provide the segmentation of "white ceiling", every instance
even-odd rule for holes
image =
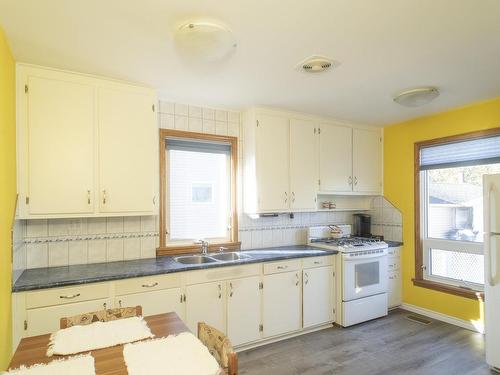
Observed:
[[[160,97],[181,102],[232,108],[243,108],[253,105],[273,106],[371,124],[382,125],[435,112],[500,95],[500,0],[490,0],[202,0],[0,0],[0,24],[5,30],[15,58],[19,61],[108,76],[145,83],[159,89]],[[184,63],[176,52],[173,42],[173,31],[182,24],[194,20],[218,20],[232,29],[238,42],[236,53],[228,61],[214,66],[202,66]],[[422,85],[435,85],[441,90],[441,96],[431,104],[420,108],[406,108],[393,103],[392,96],[401,89]],[[295,70],[296,64],[312,54],[326,55],[340,61],[341,66],[326,74],[310,75]]]

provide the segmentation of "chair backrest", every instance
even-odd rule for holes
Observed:
[[[238,359],[237,354],[233,349],[229,339],[221,332],[203,322],[198,322],[198,337],[207,348],[212,355],[217,360],[221,367],[227,371],[228,375],[238,375]]]
[[[69,317],[64,317],[60,319],[60,328],[62,329],[70,327],[77,325],[87,325],[99,321],[103,322],[138,316],[142,316],[142,306],[136,306],[134,307],[128,307],[112,309],[108,309],[92,312],[77,315]]]

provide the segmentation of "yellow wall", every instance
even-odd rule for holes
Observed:
[[[473,300],[414,286],[411,280],[414,276],[414,175],[414,142],[491,128],[500,127],[500,97],[493,100],[474,104],[442,113],[409,121],[384,128],[384,194],[394,205],[402,211],[403,219],[403,233],[404,247],[402,263],[403,275],[403,298],[404,302],[469,321],[482,321],[482,307],[479,302]]]
[[[12,222],[15,209],[16,189],[15,118],[15,64],[4,34],[0,28],[0,371],[6,368],[10,359],[11,349],[11,233]]]

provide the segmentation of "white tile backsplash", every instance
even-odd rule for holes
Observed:
[[[90,240],[92,241],[88,241],[88,263],[99,263],[106,262],[106,240]]]
[[[87,221],[87,233],[92,234],[97,234],[106,233],[106,218],[88,218]]]
[[[110,239],[106,240],[106,261],[109,262],[122,261],[124,258],[124,246],[123,239]]]
[[[27,250],[27,269],[34,268],[48,267],[49,262],[48,261],[48,244],[44,243],[41,244],[37,243],[32,244],[28,244],[26,248]]]
[[[141,255],[141,245],[140,238],[127,238],[123,240],[123,254],[124,260],[140,259]]]
[[[189,114],[188,114],[190,118],[202,118],[202,107],[197,106],[193,106],[189,105]]]
[[[215,134],[216,130],[216,124],[214,120],[209,120],[203,119],[203,132],[209,134]]]
[[[194,132],[201,133],[203,130],[203,123],[201,118],[191,118],[191,116],[188,120],[188,129],[190,132]]]
[[[123,217],[110,217],[106,219],[106,233],[122,233],[124,228],[124,221]]]
[[[185,104],[175,103],[174,107],[175,113],[175,115],[188,116],[189,114],[189,112],[188,105]]]
[[[202,112],[202,116],[204,120],[215,120],[215,110],[210,108],[203,108]]]
[[[28,220],[27,223],[26,233],[26,237],[44,237],[48,235],[48,229],[47,220],[43,219],[37,219],[33,220]]]
[[[88,252],[87,248],[88,244],[87,241],[73,241],[68,243],[68,265],[86,264],[88,261]]]
[[[140,232],[141,230],[141,218],[138,216],[134,216],[130,217],[124,217],[123,220],[123,232]]]
[[[67,266],[69,262],[68,251],[68,242],[53,242],[48,244],[48,261],[49,267]]]
[[[187,131],[188,129],[188,117],[186,116],[175,115],[175,119],[174,121],[176,130],[180,130]]]
[[[225,136],[228,135],[228,126],[227,122],[216,121],[216,134]]]

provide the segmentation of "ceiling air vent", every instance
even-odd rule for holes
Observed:
[[[312,73],[318,73],[326,71],[338,65],[338,63],[326,57],[320,56],[315,55],[308,58],[302,62],[298,65],[299,69],[305,72]]]

